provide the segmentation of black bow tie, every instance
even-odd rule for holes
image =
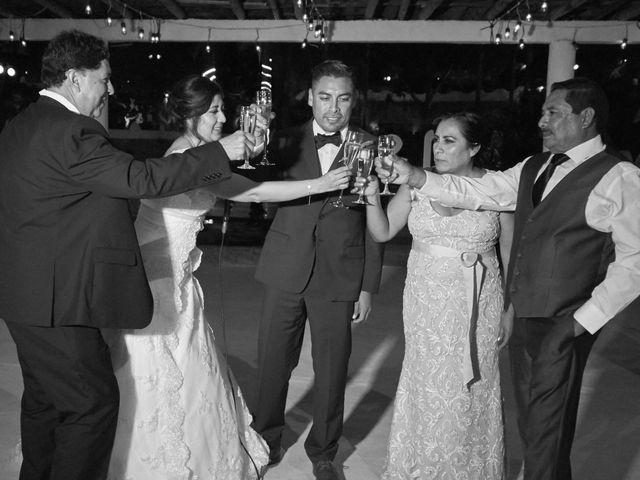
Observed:
[[[314,138],[316,147],[318,150],[324,146],[328,144],[332,144],[339,147],[342,142],[341,135],[339,131],[337,131],[330,135],[316,134]]]

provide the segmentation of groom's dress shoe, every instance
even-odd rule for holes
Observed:
[[[313,471],[316,480],[338,480],[339,478],[336,469],[331,461],[327,460],[321,460],[314,464]]]

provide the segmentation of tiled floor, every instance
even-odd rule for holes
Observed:
[[[640,312],[635,318],[631,315],[611,324],[600,336],[586,370],[573,457],[574,480],[640,480]],[[401,293],[405,274],[402,262],[405,249],[389,251],[380,294],[376,297],[373,314],[367,323],[354,326],[354,345],[347,391],[344,434],[337,459],[347,480],[373,480],[379,478],[383,466],[393,398],[403,354],[401,315]],[[257,249],[227,248],[222,269],[217,268],[217,248],[205,247],[205,260],[198,274],[205,292],[209,315],[220,343],[225,342],[231,366],[249,401],[256,362],[255,337],[261,294],[260,285],[253,280],[253,263],[257,255]],[[286,454],[281,464],[266,473],[266,480],[312,480],[311,465],[304,453],[303,444],[310,418],[311,396],[309,388],[313,377],[310,363],[309,342],[306,336],[300,364],[294,372],[290,389],[285,438]],[[18,417],[21,380],[14,347],[4,324],[0,321],[0,480],[13,480],[18,477],[9,461],[18,438]],[[509,479],[513,480],[519,461],[520,452],[515,430],[515,419],[507,369],[503,369]],[[221,312],[226,320],[226,329],[222,329]],[[509,359],[504,356],[502,364],[506,366]]]

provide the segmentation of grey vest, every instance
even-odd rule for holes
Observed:
[[[536,154],[524,164],[520,180],[515,218],[514,235],[508,271],[508,280],[505,304],[512,301],[517,317],[553,317],[567,314],[575,310],[589,298],[593,290],[604,278],[607,267],[614,257],[614,247],[610,234],[594,230],[586,223],[585,208],[590,193],[605,173],[622,160],[616,153],[606,150],[589,159],[572,171],[534,208],[532,200],[532,189],[537,173],[551,154],[547,153]]]

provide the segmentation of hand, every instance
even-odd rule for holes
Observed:
[[[347,188],[350,180],[350,168],[343,166],[332,170],[330,170],[322,176],[316,179],[317,181],[316,191],[313,193],[322,193],[330,191],[338,190]]]
[[[357,176],[354,181],[354,187],[350,193],[360,193],[364,188],[364,195],[368,197],[375,196],[379,191],[379,184],[378,179],[375,175],[371,175],[366,177]]]
[[[400,184],[408,184],[413,187],[421,188],[425,181],[425,171],[410,164],[405,158],[394,155],[383,157],[377,157],[375,161],[376,172],[382,181],[388,179],[389,183]]]
[[[356,324],[365,321],[368,317],[372,309],[372,294],[361,290],[358,301],[354,304],[354,312],[352,318],[352,323]]]
[[[244,160],[245,155],[250,155],[255,144],[255,137],[252,135],[238,130],[232,134],[220,139],[219,142],[225,151],[230,160],[234,161],[237,160]]]
[[[256,122],[255,127],[254,134],[257,138],[264,137],[265,133],[269,127],[271,122],[275,117],[275,112],[270,112],[269,118],[266,117],[259,107],[255,103],[250,105],[251,109],[256,112]]]
[[[498,340],[498,348],[499,350],[506,346],[509,340],[513,330],[513,325],[515,314],[514,309],[511,303],[507,309],[508,310],[503,311],[501,315]]]

